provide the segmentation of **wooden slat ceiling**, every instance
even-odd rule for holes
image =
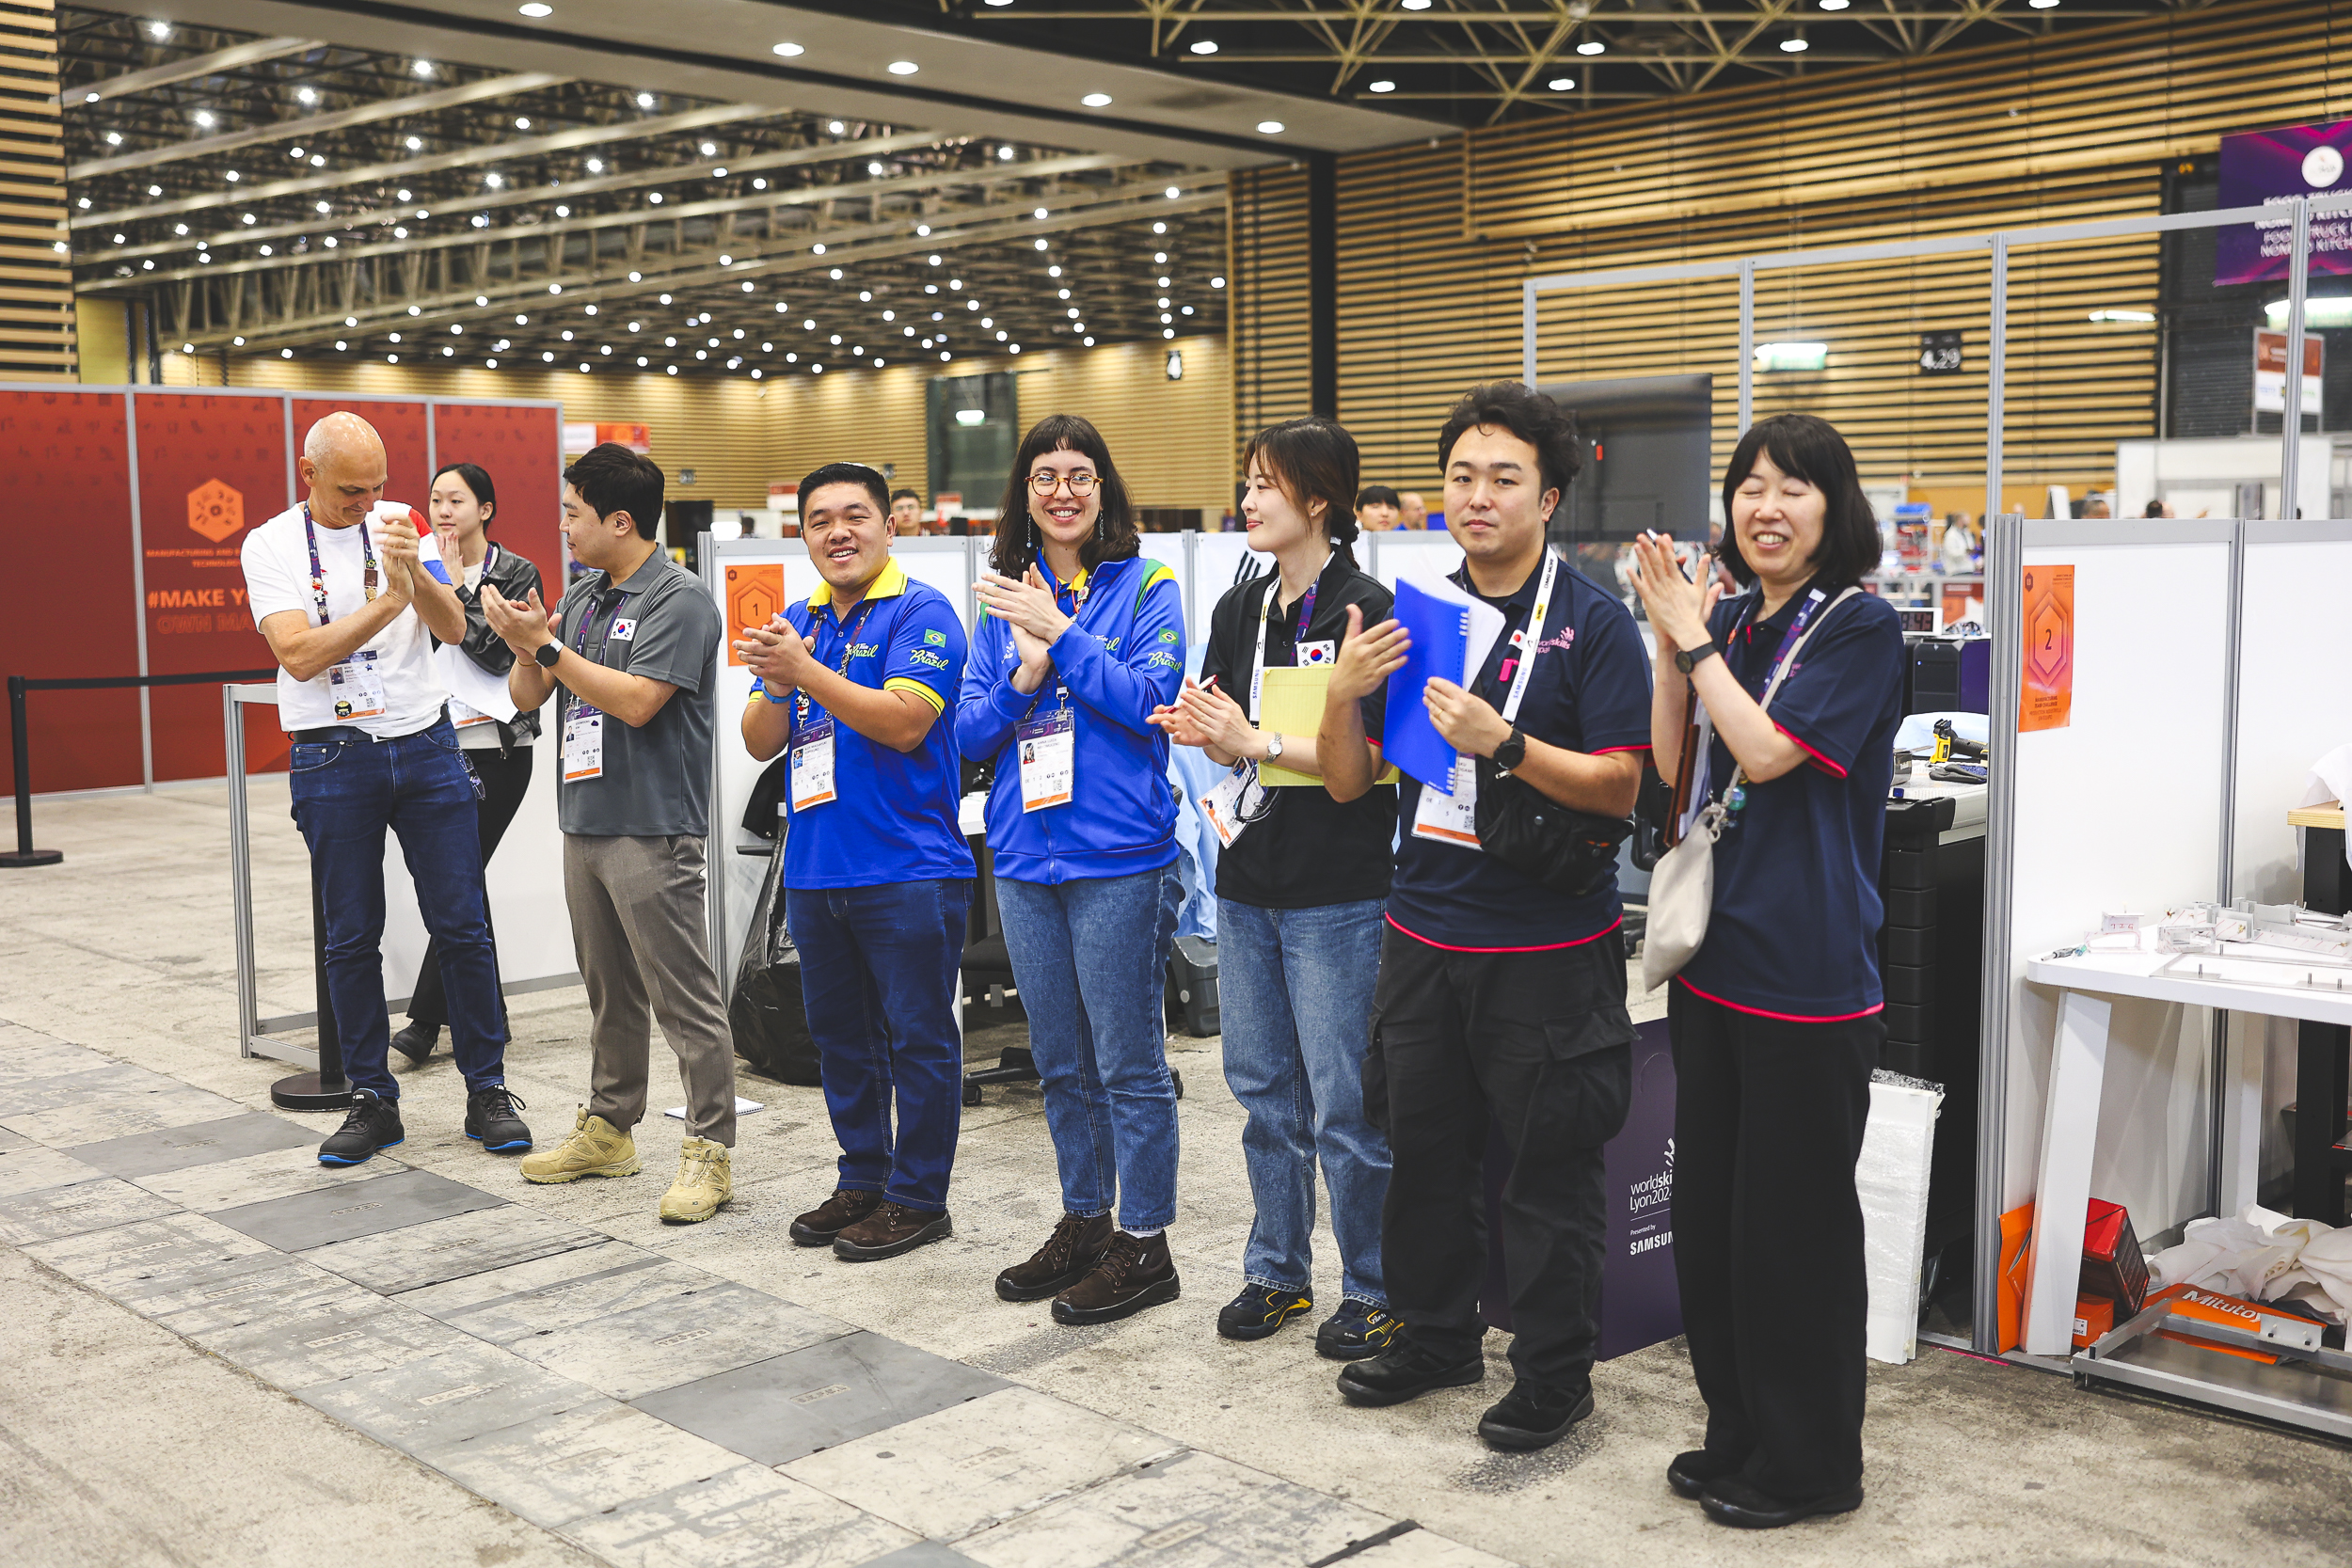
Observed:
[[[1717,94],[1550,127],[1505,127],[1447,143],[1346,158],[1339,165],[1341,416],[1365,449],[1365,478],[1426,489],[1436,480],[1435,435],[1452,400],[1475,379],[1518,374],[1522,277],[2156,213],[2167,162],[2191,150],[2210,154],[2221,131],[2338,117],[2352,92],[2323,6],[2239,5],[2149,25],[1915,63],[1897,72]],[[1845,429],[1870,481],[1958,491],[1983,477],[1988,262],[1976,255],[1758,276],[1756,340],[1828,343],[1825,371],[1757,374],[1757,414],[1802,407]],[[2158,247],[2153,236],[2016,251],[2011,261],[2005,465],[2014,485],[2106,483],[2117,441],[2154,434],[2157,334],[2090,322],[2092,309],[2155,309]],[[1539,377],[1546,382],[1697,372],[1714,374],[1717,467],[1736,437],[1737,284],[1724,280],[1547,294],[1539,310]],[[1304,176],[1267,175],[1233,186],[1234,331],[1239,433],[1304,406],[1304,245],[1272,244],[1304,211]],[[1923,376],[1916,366],[1920,332],[1963,332],[1963,372]]]
[[[71,378],[76,367],[71,267],[60,247],[66,233],[63,141],[56,99],[58,76],[53,0],[0,0],[0,379]]]

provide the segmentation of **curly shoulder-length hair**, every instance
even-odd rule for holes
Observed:
[[[1132,504],[1101,433],[1085,417],[1057,413],[1041,419],[1024,436],[1009,475],[988,560],[993,572],[1018,578],[1039,557],[1041,543],[1031,514],[1029,478],[1036,458],[1057,450],[1073,451],[1091,460],[1098,477],[1099,523],[1080,549],[1081,563],[1089,571],[1104,562],[1131,558],[1139,553],[1139,537]]]

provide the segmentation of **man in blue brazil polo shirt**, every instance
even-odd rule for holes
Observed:
[[[1446,810],[1446,798],[1407,778],[1375,1002],[1375,1048],[1366,1065],[1366,1111],[1389,1132],[1393,1162],[1381,1241],[1391,1307],[1406,1325],[1391,1350],[1342,1372],[1339,1390],[1352,1403],[1382,1406],[1484,1378],[1478,1303],[1490,1244],[1501,1242],[1513,1321],[1513,1390],[1481,1418],[1479,1434],[1496,1448],[1529,1450],[1556,1441],[1589,1412],[1605,1229],[1603,1148],[1627,1117],[1631,1081],[1626,963],[1614,872],[1581,897],[1552,890],[1481,847],[1473,821]],[[1572,422],[1549,399],[1515,381],[1478,386],[1457,404],[1439,436],[1445,470],[1444,525],[1466,556],[1453,581],[1502,613],[1502,632],[1468,687],[1432,678],[1422,695],[1437,728],[1459,752],[1492,760],[1554,803],[1618,818],[1631,812],[1649,739],[1648,657],[1627,608],[1546,548],[1546,524],[1578,467]],[[1359,707],[1402,664],[1401,633],[1393,621],[1345,638],[1331,680],[1317,747],[1327,789],[1343,800],[1369,787],[1373,774]],[[1499,1240],[1486,1236],[1482,1171],[1490,1126],[1499,1127],[1509,1156]],[[1509,693],[1525,677],[1513,719]]]
[[[785,880],[788,929],[802,955],[804,1002],[840,1155],[837,1191],[790,1226],[792,1240],[854,1261],[894,1257],[953,1233],[946,1199],[961,1116],[960,965],[975,862],[957,823],[961,775],[951,725],[937,721],[961,681],[968,641],[955,607],[937,589],[911,580],[890,554],[893,528],[884,479],[864,465],[834,463],[801,482],[802,537],[824,586],[735,646],[757,677],[741,722],[745,745],[762,761],[788,752]]]

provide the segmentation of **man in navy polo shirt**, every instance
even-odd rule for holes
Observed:
[[[788,752],[785,882],[788,928],[802,954],[804,1001],[840,1154],[837,1191],[790,1226],[792,1240],[856,1261],[894,1257],[953,1233],[946,1202],[961,1118],[960,966],[975,863],[958,824],[961,774],[951,726],[937,721],[961,682],[968,641],[955,608],[939,591],[911,579],[891,556],[891,498],[882,475],[859,464],[822,466],[801,482],[802,536],[824,585],[735,647],[757,677],[740,726],[747,748],[761,761]]]
[[[1408,777],[1375,997],[1375,1050],[1366,1064],[1366,1112],[1385,1123],[1394,1155],[1381,1237],[1391,1306],[1406,1326],[1396,1346],[1341,1373],[1340,1391],[1353,1403],[1382,1406],[1484,1378],[1477,1303],[1488,1262],[1482,1166],[1490,1126],[1500,1125],[1512,1163],[1502,1194],[1502,1246],[1513,1323],[1514,1389],[1479,1422],[1480,1435],[1498,1448],[1533,1449],[1555,1441],[1593,1409],[1590,1381],[1604,1239],[1603,1146],[1622,1126],[1629,1101],[1631,1024],[1615,881],[1580,898],[1555,893],[1479,847],[1472,819]],[[1648,657],[1626,607],[1545,547],[1545,526],[1577,467],[1572,421],[1549,399],[1514,381],[1473,388],[1444,425],[1445,526],[1467,558],[1452,580],[1503,613],[1503,630],[1469,689],[1433,678],[1422,696],[1438,729],[1462,753],[1493,761],[1555,802],[1597,816],[1630,813],[1649,736]],[[1343,800],[1370,786],[1373,766],[1358,706],[1402,663],[1404,634],[1392,621],[1344,640],[1317,741],[1327,789]],[[1514,721],[1502,715],[1528,660]]]

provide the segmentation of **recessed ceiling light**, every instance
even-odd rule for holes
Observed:
[[[2039,9],[2045,9],[2054,8],[2058,4],[2059,0],[2028,0],[2029,8]]]
[[[553,7],[539,0],[531,0],[517,8],[519,14],[533,19],[544,18],[551,14]]]
[[[716,143],[706,141],[699,144],[699,150],[702,155],[706,157],[715,156],[717,152]]]
[[[151,37],[159,41],[169,39],[171,29],[167,23],[158,21],[148,24]]]
[[[1431,0],[1401,0],[1402,8],[1414,11],[1424,10],[1430,8]]]
[[[829,133],[836,135],[844,134],[845,129],[845,123],[837,119],[828,123]]]
[[[1779,48],[1784,53],[1797,54],[1806,52],[1809,47],[1808,41],[1803,38],[1789,38],[1780,41]]]
[[[1009,146],[1000,146],[997,150],[997,155],[1000,161],[1011,161],[1015,156],[1015,150]]]
[[[795,42],[778,42],[771,47],[771,52],[777,55],[785,57],[797,57],[804,53],[804,47]]]
[[[1598,40],[1588,39],[1576,45],[1576,52],[1582,55],[1597,55],[1605,52],[1606,45]]]
[[[419,59],[412,63],[412,72],[419,77],[431,77],[435,72],[435,66],[430,60]]]
[[[532,124],[529,117],[517,117],[515,121],[516,128],[521,130],[529,130]]]
[[[1096,108],[1108,106],[1113,101],[1109,94],[1099,92],[1085,94],[1081,100],[1083,105]]]
[[[211,128],[215,122],[215,117],[208,111],[199,110],[192,117],[195,124],[201,128]]]
[[[1279,135],[1286,129],[1284,123],[1278,120],[1268,119],[1258,122],[1257,127],[1258,132],[1264,135]]]
[[[649,92],[641,92],[637,97],[637,103],[642,108],[650,110],[655,107],[656,102],[655,95]]]
[[[1549,90],[1564,92],[1573,90],[1576,86],[1575,78],[1567,77],[1558,77],[1550,80],[1548,84]]]
[[[1396,84],[1392,81],[1384,79],[1369,83],[1369,90],[1375,93],[1388,93],[1395,90]]]
[[[314,104],[317,101],[318,95],[315,89],[308,87],[304,87],[297,89],[296,96],[299,102],[305,104]]]
[[[1847,9],[1851,0],[1819,0],[1820,8],[1826,11],[1836,11]]]
[[[903,76],[914,74],[920,69],[916,62],[904,60],[890,62],[886,69],[891,74]]]
[[[421,138],[412,135],[405,138],[405,146],[410,150],[420,150],[422,146]]]

